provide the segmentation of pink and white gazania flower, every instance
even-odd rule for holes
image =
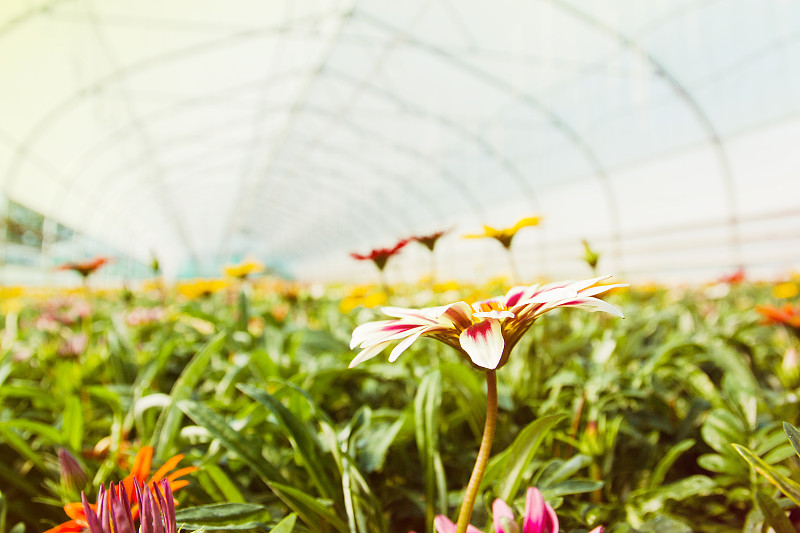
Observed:
[[[471,305],[461,301],[443,306],[418,309],[383,307],[382,312],[394,319],[364,323],[353,331],[350,347],[360,346],[361,351],[350,363],[350,368],[376,356],[392,342],[400,340],[390,354],[389,361],[393,362],[414,342],[421,336],[432,337],[451,346],[468,357],[475,366],[491,370],[501,367],[506,363],[513,348],[539,315],[560,307],[576,307],[592,311],[603,311],[623,318],[621,310],[595,296],[616,287],[623,287],[627,284],[596,285],[611,276],[605,276],[577,282],[557,282],[542,286],[536,285],[514,287],[505,296],[488,299]]]
[[[559,524],[557,516],[553,508],[544,499],[540,491],[534,487],[529,487],[526,494],[526,500],[525,513],[521,527],[515,522],[512,510],[502,499],[495,499],[492,508],[494,533],[559,533]],[[433,522],[437,533],[456,533],[456,525],[443,515],[438,515]],[[470,524],[467,529],[467,533],[483,533]],[[589,533],[603,533],[604,527],[598,526]]]

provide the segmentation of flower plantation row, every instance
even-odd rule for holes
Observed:
[[[139,520],[138,502],[147,500],[148,518],[165,514],[164,479],[175,496],[174,520],[185,529],[340,532],[448,531],[462,506],[484,432],[487,402],[486,369],[497,368],[495,438],[476,490],[470,524],[481,531],[512,531],[534,520],[542,532],[553,526],[548,508],[562,531],[723,531],[753,530],[766,522],[777,531],[792,523],[798,463],[782,422],[797,425],[800,376],[791,300],[776,298],[773,285],[740,282],[683,290],[654,287],[613,288],[603,299],[626,317],[556,307],[527,326],[507,352],[466,344],[467,358],[434,328],[421,333],[392,364],[387,360],[402,336],[350,369],[360,350],[349,349],[356,329],[385,317],[378,309],[342,304],[353,295],[345,288],[319,291],[293,284],[242,281],[186,299],[166,287],[134,292],[79,292],[4,299],[0,375],[0,531],[103,530],[103,511],[94,506],[99,489],[122,483],[134,522]],[[505,293],[508,287],[448,286],[445,294],[415,287],[395,287],[385,303],[395,307],[424,308]],[[503,328],[521,314],[508,299],[505,305],[454,309],[460,318]],[[82,524],[97,512],[99,530]],[[136,495],[137,482],[155,491]]]

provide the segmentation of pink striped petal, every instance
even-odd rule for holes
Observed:
[[[475,365],[488,369],[495,369],[501,360],[505,343],[502,334],[502,328],[499,320],[488,318],[464,330],[459,337],[461,347],[467,354]]]
[[[353,359],[349,365],[349,368],[352,368],[359,364],[376,356],[385,348],[389,345],[391,341],[380,343],[370,347],[363,350]]]
[[[440,323],[450,325],[456,328],[464,329],[470,326],[473,322],[471,318],[472,309],[466,302],[461,301],[441,307],[442,311],[435,319]]]
[[[540,285],[537,284],[529,286],[518,286],[509,290],[504,297],[504,303],[507,308],[513,307],[521,301],[526,300],[533,296],[537,291]]]
[[[506,531],[502,523],[502,519],[504,518],[513,522],[514,518],[512,510],[503,500],[498,498],[494,500],[492,507],[493,517],[493,521],[495,533],[514,533],[511,531]]]
[[[604,528],[603,526],[599,526],[588,532],[591,533],[602,533],[604,532]]]
[[[420,335],[433,331],[445,329],[445,327],[440,325],[435,325],[431,326],[424,326],[419,328],[413,333],[398,344],[392,351],[389,358],[389,362],[393,362],[414,342],[418,339]]]

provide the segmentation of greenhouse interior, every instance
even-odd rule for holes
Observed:
[[[240,0],[2,0],[0,9],[0,533],[167,533],[220,530],[289,533],[795,533],[800,531],[800,6],[798,0]]]

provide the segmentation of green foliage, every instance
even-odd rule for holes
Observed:
[[[373,533],[431,531],[435,513],[455,514],[478,449],[486,408],[484,377],[449,348],[427,338],[414,343],[395,364],[381,356],[350,370],[349,336],[356,325],[380,315],[362,307],[343,315],[336,288],[316,297],[309,290],[230,289],[195,300],[141,291],[128,303],[114,293],[90,296],[91,315],[51,323],[43,320],[86,296],[33,301],[4,317],[0,365],[0,530],[41,531],[67,519],[60,506],[78,497],[61,486],[56,455],[61,446],[80,458],[90,478],[86,494],[95,493],[99,483],[124,478],[135,450],[151,442],[156,449],[155,467],[177,452],[187,454],[182,463],[201,467],[177,495],[185,530]],[[492,499],[500,497],[522,510],[526,486],[536,485],[556,508],[564,531],[585,531],[604,523],[608,532],[762,531],[766,524],[776,531],[786,531],[786,512],[800,497],[798,450],[798,406],[789,353],[798,341],[779,328],[762,326],[753,306],[770,301],[769,287],[741,284],[722,295],[711,290],[633,290],[608,297],[626,313],[626,320],[569,310],[554,311],[536,322],[498,374],[499,413],[495,443],[472,523],[488,529]],[[391,305],[439,305],[465,296],[484,297],[479,288],[465,287],[462,295],[395,289]],[[163,318],[151,323],[131,324],[125,316],[138,306],[164,308]],[[88,331],[89,344],[77,355],[63,351],[65,340]]]

